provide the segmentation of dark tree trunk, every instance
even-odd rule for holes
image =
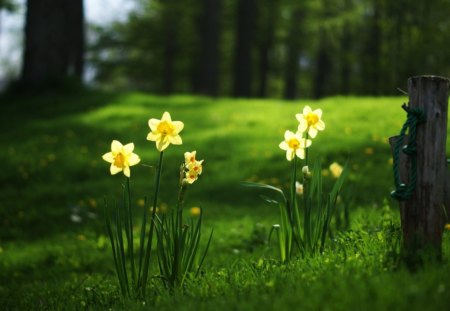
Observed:
[[[164,8],[163,18],[164,20],[164,31],[165,33],[163,61],[163,94],[171,94],[174,89],[174,75],[175,61],[177,56],[178,34],[178,16],[173,12],[178,10],[173,10],[172,6],[176,6],[176,2],[172,0],[173,1],[167,1],[167,7]]]
[[[259,45],[259,76],[258,97],[267,97],[267,92],[268,80],[270,69],[270,53],[273,47],[274,42],[275,30],[275,23],[277,15],[277,11],[276,0],[267,0],[267,5],[265,9],[266,11],[264,15],[262,15],[266,18],[260,20],[261,27],[260,34],[262,37],[261,41]]]
[[[69,74],[77,77],[81,79],[83,75],[85,43],[84,38],[84,11],[83,0],[67,1],[67,6],[68,18],[66,22],[67,28],[67,35],[71,38],[68,43],[69,47],[68,50]]]
[[[221,0],[203,0],[203,11],[199,20],[200,46],[200,56],[195,70],[194,85],[194,92],[212,96],[217,96],[219,89],[219,49],[220,27],[220,18]]]
[[[288,37],[287,48],[287,59],[285,65],[285,80],[284,99],[294,99],[297,97],[298,89],[298,79],[300,56],[300,28],[302,15],[300,9],[296,9],[292,15],[290,28]]]
[[[348,95],[350,92],[351,86],[350,88],[351,62],[352,38],[350,30],[350,26],[347,22],[343,27],[343,31],[341,39],[341,57],[340,80],[340,84],[341,94]]]
[[[320,33],[320,38],[319,49],[317,54],[315,74],[314,81],[314,87],[313,94],[314,98],[321,98],[327,95],[327,85],[329,74],[332,70],[331,69],[332,63],[330,58],[328,54],[328,50],[327,39],[323,29]]]
[[[251,96],[251,83],[252,59],[251,55],[253,43],[253,31],[255,18],[256,0],[238,0],[237,25],[237,37],[235,50],[234,73],[234,96],[239,97],[247,97]]]
[[[23,61],[22,76],[21,81],[28,85],[38,85],[58,79],[68,77],[74,77],[81,81],[83,73],[84,45],[84,13],[82,0],[27,0],[27,8],[25,30],[25,47]]]
[[[378,95],[384,91],[380,89],[381,81],[380,71],[382,73],[381,62],[381,31],[382,33],[381,24],[381,0],[373,0],[373,14],[370,18],[368,33],[362,57],[364,60],[362,68],[363,76],[361,81],[370,81],[370,83],[366,83],[362,86],[365,94]]]

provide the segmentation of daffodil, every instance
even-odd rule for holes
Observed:
[[[201,208],[199,207],[192,207],[190,210],[190,212],[191,216],[196,217],[201,215]]]
[[[101,157],[107,162],[111,163],[110,170],[111,175],[117,174],[122,171],[126,177],[130,177],[130,166],[136,165],[140,162],[140,158],[137,154],[133,153],[134,147],[133,143],[122,145],[118,140],[113,140],[111,144],[111,152],[106,153]]]
[[[297,181],[296,182],[295,184],[296,192],[298,195],[302,195],[304,191],[304,189],[303,184]]]
[[[195,163],[196,159],[196,151],[191,151],[193,152],[186,152],[184,153],[185,161],[185,165],[186,167],[190,165],[191,163]]]
[[[296,114],[296,118],[300,123],[298,127],[298,131],[304,133],[302,132],[307,132],[309,136],[313,138],[317,135],[318,131],[321,131],[325,129],[325,123],[321,119],[322,113],[322,109],[317,109],[313,111],[309,106],[305,106],[302,113]]]
[[[287,130],[284,136],[285,140],[280,143],[279,146],[281,149],[286,151],[286,157],[289,162],[295,157],[295,155],[301,159],[305,159],[305,149],[311,145],[311,140],[307,139],[301,137],[301,132],[294,133],[291,131]]]
[[[343,171],[343,167],[336,162],[333,162],[330,166],[329,168],[331,173],[334,178],[338,178],[342,173]]]
[[[195,161],[194,163],[191,163],[187,166],[185,167],[188,169],[185,174],[185,178],[188,183],[191,184],[197,180],[199,175],[201,175],[202,171],[202,166],[203,160],[199,161]]]
[[[171,144],[178,145],[182,145],[182,140],[179,134],[184,127],[184,123],[180,121],[172,121],[171,117],[169,112],[164,112],[161,120],[152,118],[148,122],[151,132],[147,136],[147,140],[155,141],[157,149],[161,152],[167,148]]]

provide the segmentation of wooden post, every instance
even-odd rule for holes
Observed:
[[[409,199],[400,203],[401,223],[403,235],[403,254],[407,262],[415,266],[427,258],[440,260],[442,251],[442,237],[445,221],[446,196],[447,190],[447,170],[446,147],[448,102],[449,80],[445,78],[434,76],[416,76],[408,79],[409,108],[416,109],[422,109],[425,113],[425,122],[417,125],[417,178],[416,189]],[[410,164],[409,157],[401,152],[400,159],[400,175],[403,183],[409,183],[408,176]],[[395,145],[397,137],[390,137],[391,148]],[[409,139],[405,137],[404,143]]]

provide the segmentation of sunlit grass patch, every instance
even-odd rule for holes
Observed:
[[[397,249],[399,222],[397,206],[388,196],[393,185],[391,154],[386,138],[397,134],[406,117],[400,107],[405,98],[334,97],[318,101],[304,100],[299,101],[214,99],[190,96],[161,97],[138,93],[110,94],[93,93],[76,96],[50,96],[37,99],[9,100],[5,114],[1,114],[0,142],[4,152],[0,153],[2,165],[0,200],[0,296],[6,309],[24,309],[37,308],[59,310],[68,308],[131,309],[121,303],[103,219],[103,196],[120,197],[122,191],[111,186],[107,163],[101,159],[113,139],[134,143],[142,162],[132,168],[135,215],[141,215],[144,208],[142,199],[154,196],[147,180],[154,180],[158,157],[154,144],[146,140],[149,118],[170,110],[175,120],[182,120],[190,130],[183,133],[183,150],[199,150],[206,173],[186,194],[186,208],[202,207],[204,229],[214,228],[214,238],[199,279],[187,282],[184,291],[150,296],[151,306],[160,310],[191,309],[256,309],[265,306],[275,309],[326,309],[337,310],[368,309],[441,310],[447,307],[449,268],[447,261],[438,266],[430,266],[415,274],[393,268]],[[343,197],[350,208],[350,228],[342,233],[333,228],[329,246],[322,257],[311,260],[294,259],[289,265],[279,266],[276,247],[267,240],[270,227],[279,217],[277,208],[258,199],[258,193],[242,187],[241,181],[266,182],[289,190],[289,180],[285,174],[290,167],[278,145],[286,128],[292,127],[292,117],[306,105],[322,109],[326,117],[327,135],[317,135],[310,157],[321,158],[324,169],[333,163],[349,163],[349,174]],[[167,182],[160,194],[161,205],[175,206],[177,199],[173,192],[178,186],[180,155],[170,148],[166,151],[163,177]],[[157,265],[152,266],[150,288],[162,294]],[[450,255],[450,238],[446,231],[443,248],[445,261]],[[138,302],[133,308],[144,308]]]

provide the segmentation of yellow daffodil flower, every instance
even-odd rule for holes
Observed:
[[[286,157],[289,162],[295,157],[295,155],[301,159],[305,159],[305,149],[311,145],[311,140],[307,139],[301,137],[301,133],[297,132],[296,134],[291,131],[287,130],[284,136],[285,140],[280,143],[279,146],[281,149],[286,151]]]
[[[192,207],[190,210],[190,215],[194,217],[200,216],[201,212],[201,208],[199,207]]]
[[[185,179],[187,183],[191,184],[197,180],[199,175],[203,174],[202,173],[202,164],[204,160],[198,161],[195,160],[193,163],[188,163],[190,164],[186,166],[187,170],[185,174]]]
[[[342,173],[343,169],[343,167],[336,162],[333,162],[330,166],[329,168],[331,173],[334,178],[338,178]]]
[[[102,157],[105,161],[111,163],[110,170],[111,175],[117,174],[122,171],[126,177],[130,177],[130,166],[137,165],[140,161],[139,156],[133,153],[134,147],[133,143],[122,145],[118,140],[113,140],[111,146],[111,152],[104,154]]]
[[[191,163],[195,163],[196,159],[196,151],[191,151],[193,152],[186,152],[184,153],[185,161],[185,165],[186,167],[190,165]]]
[[[147,140],[155,141],[157,149],[161,152],[167,148],[171,144],[178,145],[182,145],[182,140],[179,134],[184,127],[184,123],[180,121],[172,121],[169,112],[164,112],[161,120],[152,118],[148,123],[151,130],[147,137]]]
[[[315,138],[318,132],[325,129],[325,123],[321,119],[322,113],[322,109],[317,109],[313,111],[309,106],[305,106],[302,113],[296,114],[296,118],[300,123],[298,127],[298,131],[303,133],[307,131],[309,136],[312,138]]]

